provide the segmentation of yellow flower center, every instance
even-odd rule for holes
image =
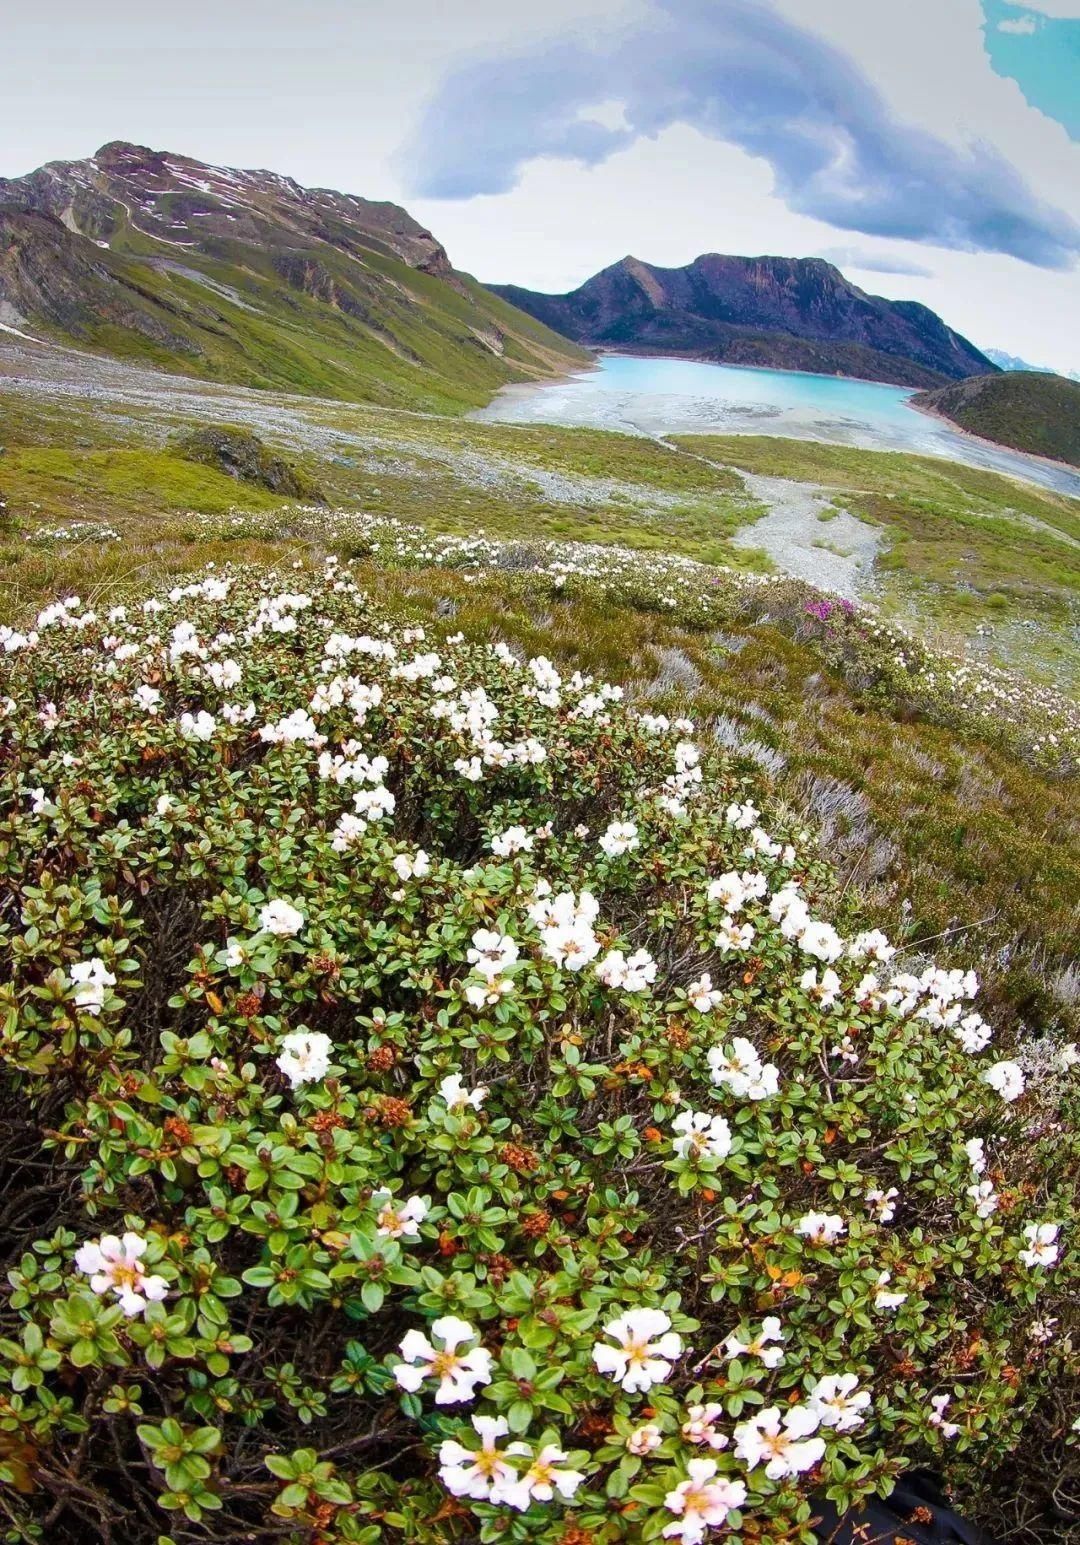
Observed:
[[[455,1370],[461,1363],[461,1359],[453,1352],[448,1349],[437,1352],[432,1364],[432,1373],[439,1378],[445,1378]]]

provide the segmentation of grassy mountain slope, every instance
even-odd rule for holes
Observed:
[[[433,411],[456,411],[485,402],[502,384],[553,374],[582,358],[580,351],[452,268],[440,244],[401,209],[320,190],[306,190],[272,173],[235,172],[126,145],[112,145],[87,162],[57,163],[25,178],[0,182],[0,321],[44,338],[213,380]]]
[[[925,306],[871,296],[851,284],[836,268],[821,259],[751,258],[706,254],[680,270],[659,268],[629,256],[593,277],[573,293],[554,297],[511,286],[493,286],[494,291],[577,342],[626,350],[684,355],[724,362],[841,374],[919,388],[995,370],[996,366]]]
[[[1080,383],[1056,375],[1033,371],[1011,371],[992,377],[974,378],[937,390],[918,393],[913,402],[947,418],[966,431],[1022,451],[1080,466]]]

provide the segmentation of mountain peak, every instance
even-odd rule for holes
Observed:
[[[50,163],[25,177],[0,180],[0,199],[59,218],[72,230],[108,247],[125,228],[172,246],[210,252],[215,242],[236,238],[280,244],[287,231],[294,246],[322,240],[342,247],[371,246],[412,267],[446,278],[454,274],[446,251],[427,229],[397,206],[327,189],[308,189],[286,175],[266,170],[238,169],[205,163],[191,157],[117,139],[102,146],[91,159]]]
[[[491,286],[494,291],[574,341],[599,347],[849,375],[915,387],[932,387],[954,379],[996,371],[992,362],[927,308],[913,303],[895,302],[861,291],[826,259],[704,253],[682,268],[661,268],[629,255],[566,295],[545,295],[511,286]]]

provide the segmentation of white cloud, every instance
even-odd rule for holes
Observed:
[[[1036,32],[1038,24],[1033,16],[1027,15],[1015,19],[1005,18],[998,23],[997,30],[1002,33],[1017,35],[1031,35]]]

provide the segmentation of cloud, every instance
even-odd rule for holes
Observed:
[[[1007,4],[1029,11],[1035,11],[1048,18],[1060,20],[1080,20],[1080,0],[1004,0]]]
[[[654,0],[638,24],[595,40],[540,44],[516,55],[469,61],[445,78],[398,162],[415,195],[455,199],[506,193],[516,185],[526,164],[541,156],[597,166],[637,141],[683,123],[769,162],[776,194],[792,211],[862,234],[930,243],[959,250],[1002,252],[1046,268],[1069,268],[1080,253],[1080,227],[1068,214],[1038,199],[1013,164],[986,143],[959,149],[932,133],[900,120],[852,60],[824,38],[784,18],[765,0]],[[624,104],[625,124],[583,119],[582,110],[603,99]],[[723,218],[723,190],[701,189]]]
[[[1038,24],[1034,16],[1027,15],[1017,18],[1005,18],[998,23],[997,30],[1002,33],[1017,35],[1032,35],[1036,32]]]
[[[842,269],[849,268],[870,272],[929,278],[934,277],[934,270],[900,256],[873,253],[854,247],[834,247],[819,251],[814,255]]]

